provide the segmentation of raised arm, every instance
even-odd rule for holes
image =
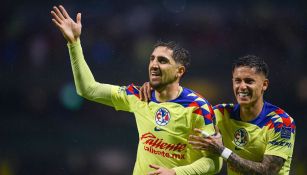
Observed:
[[[51,13],[53,17],[52,21],[62,33],[67,42],[71,44],[77,42],[79,39],[80,38],[82,25],[81,24],[81,13],[78,13],[76,17],[76,22],[71,18],[65,9],[61,4],[59,7],[54,6],[52,11],[51,12]]]
[[[77,92],[79,95],[90,100],[98,102],[104,104],[108,105],[113,106],[111,98],[111,87],[113,86],[107,84],[103,84],[96,82],[85,60],[80,42],[81,28],[82,27],[81,22],[81,13],[77,13],[76,22],[71,18],[63,6],[60,5],[59,7],[54,6],[51,12],[53,18],[52,20],[55,25],[62,33],[64,37],[68,42],[67,46],[68,46],[71,63],[72,68]]]
[[[220,155],[227,161],[229,167],[230,166],[235,171],[245,174],[262,174],[266,175],[273,174],[278,174],[284,163],[284,159],[280,157],[276,156],[268,155],[264,155],[262,162],[257,162],[245,159],[234,153],[223,145],[222,140],[216,137],[218,136],[212,136],[206,137],[206,138],[194,135],[192,135],[191,134],[189,143],[192,144],[193,148],[195,149],[202,150],[206,150],[210,152],[215,154]],[[202,131],[198,129],[195,129],[195,131],[201,133]],[[217,128],[216,129],[219,136],[220,135]]]

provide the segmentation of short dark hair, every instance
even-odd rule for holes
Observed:
[[[177,43],[173,41],[164,42],[160,40],[159,41],[158,40],[154,46],[154,48],[156,48],[160,46],[169,48],[170,49],[173,51],[173,55],[172,56],[177,64],[178,63],[179,63],[183,65],[186,69],[186,72],[189,66],[190,66],[191,60],[189,51],[182,47]]]
[[[261,58],[257,56],[253,55],[247,55],[242,57],[241,57],[237,59],[233,62],[232,71],[233,72],[235,68],[241,67],[244,66],[252,68],[255,68],[257,73],[263,73],[267,79],[269,75],[269,68],[266,62]]]

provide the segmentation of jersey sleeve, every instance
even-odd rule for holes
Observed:
[[[273,119],[269,125],[267,138],[268,136],[268,143],[264,154],[267,155],[272,155],[276,156],[281,157],[286,160],[290,157],[292,157],[294,144],[295,140],[295,132],[296,128],[294,120],[289,116],[287,115],[283,115],[285,116],[279,116],[273,117]]]
[[[72,44],[67,44],[69,52],[72,69],[77,93],[81,96],[88,99],[93,101],[111,106],[112,106],[111,97],[111,90],[113,86],[108,84],[103,84],[95,81],[94,77],[92,73],[85,60],[82,49],[81,44],[79,39],[78,41]]]
[[[112,96],[112,103],[114,106],[116,110],[122,110],[124,111],[133,112],[135,108],[135,104],[140,101],[139,96],[139,90],[137,87],[132,84],[128,85],[130,86],[125,86],[119,87],[119,86],[112,88],[112,92],[111,90]]]
[[[215,120],[215,115],[211,105],[206,101],[203,103],[199,103],[199,107],[198,107],[193,111],[193,115],[195,115],[195,119],[196,117],[194,128],[198,128],[205,131],[210,135],[216,134],[215,133],[215,128],[214,130]]]
[[[72,69],[77,93],[81,96],[92,101],[115,107],[116,110],[122,110],[131,112],[133,108],[132,109],[133,104],[138,96],[138,90],[133,84],[126,87],[124,85],[123,87],[96,82],[92,73],[85,60],[82,49],[81,44],[79,39],[78,41],[72,44],[67,44],[69,52]]]
[[[175,169],[176,175],[193,175],[210,174],[214,174],[218,173],[221,169],[223,160],[219,157],[217,156],[213,156],[215,157],[203,157],[197,160],[191,164],[189,165],[176,167],[172,169]]]

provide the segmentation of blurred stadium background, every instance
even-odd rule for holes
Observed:
[[[266,58],[271,70],[270,79],[270,87],[266,95],[266,100],[285,109],[295,120],[298,127],[291,174],[307,175],[306,142],[304,136],[307,108],[307,44],[307,1],[233,1],[225,0],[213,1],[163,0],[152,1],[88,0],[46,1],[31,0],[25,1],[3,0],[0,7],[0,90],[0,175],[95,175],[102,174],[111,175],[132,174],[138,137],[133,115],[125,112],[117,112],[111,108],[85,100],[77,96],[75,91],[66,43],[60,33],[52,24],[50,12],[53,5],[63,4],[74,19],[77,12],[82,12],[83,33],[81,38],[84,51],[88,62],[97,81],[113,84],[124,85],[133,83],[140,85],[147,80],[147,70],[148,58],[154,44],[158,39],[179,41],[192,52],[192,65],[182,84],[201,93],[213,104],[233,101],[231,82],[231,63],[233,59],[246,54],[254,54]]]

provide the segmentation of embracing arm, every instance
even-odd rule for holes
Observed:
[[[212,159],[207,157],[203,157],[196,161],[191,164],[184,166],[175,167],[171,169],[165,168],[163,166],[155,165],[150,165],[151,168],[156,169],[153,171],[148,173],[148,175],[200,175],[211,174],[215,174],[219,172],[222,166],[222,160],[217,157]]]
[[[212,136],[206,137],[206,138],[195,135],[190,135],[190,139],[189,143],[192,144],[193,149],[203,150],[207,150],[207,151],[217,155],[220,155],[225,159],[232,170],[238,172],[245,174],[278,174],[283,165],[285,160],[282,158],[277,156],[269,155],[264,155],[262,162],[257,162],[245,159],[236,154],[224,146],[221,139],[221,136],[217,127],[216,128],[217,134],[216,136]],[[199,129],[195,129],[196,132],[200,133],[203,132]],[[229,150],[227,151],[224,150]]]
[[[213,157],[211,158],[207,157],[203,157],[201,158],[189,165],[172,168],[175,170],[176,174],[177,175],[187,175],[185,174],[194,175],[211,174],[215,174],[219,172],[222,166],[222,162],[220,158],[218,157]]]
[[[227,160],[227,162],[231,168],[232,169],[235,171],[242,172],[240,173],[262,174],[266,175],[273,174],[278,174],[284,163],[284,159],[280,157],[271,155],[264,155],[263,161],[261,162],[256,162],[241,158],[241,157],[234,153],[233,152]]]
[[[78,94],[88,99],[101,103],[112,106],[111,97],[111,85],[105,84],[101,84],[95,81],[95,80],[84,58],[80,42],[81,28],[82,28],[81,21],[81,13],[77,13],[76,22],[71,18],[63,6],[58,7],[54,6],[51,12],[53,17],[52,21],[56,26],[62,33],[65,39],[67,40],[71,63],[72,68],[76,87]]]

